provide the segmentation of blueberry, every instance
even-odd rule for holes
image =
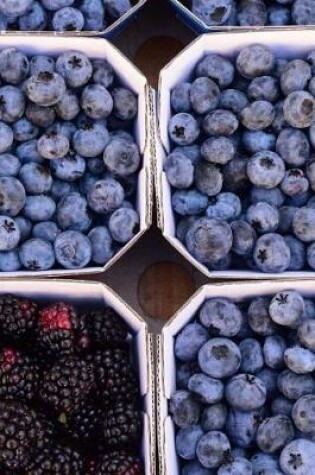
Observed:
[[[307,205],[312,195],[309,189],[308,191],[292,196],[286,196],[285,203],[286,205],[296,207],[296,208],[301,207]]]
[[[273,152],[267,151],[263,151],[255,154],[252,158],[248,160],[247,165],[247,174],[249,179],[252,183],[258,187],[267,189],[271,189],[275,187],[283,180],[285,173],[285,166],[283,161],[280,156]]]
[[[41,72],[49,71],[50,72],[54,72],[55,70],[55,63],[54,59],[50,56],[44,55],[36,55],[31,58],[29,62],[30,66],[30,74],[31,76],[39,74]]]
[[[275,117],[275,112],[273,106],[270,102],[263,100],[257,100],[244,108],[240,113],[242,123],[246,128],[253,131],[257,131],[265,129],[271,125]]]
[[[264,367],[263,369],[259,371],[256,375],[264,384],[266,388],[267,394],[267,400],[273,400],[273,399],[277,394],[278,393],[277,389],[277,385],[278,371],[270,369],[271,368]]]
[[[201,213],[207,208],[208,202],[208,197],[200,193],[196,190],[182,190],[178,191],[175,191],[172,197],[172,206],[175,212],[183,216],[190,215],[196,215]]]
[[[11,177],[0,177],[0,213],[9,216],[15,216],[19,214],[23,207],[25,203],[26,197],[25,190],[21,182],[15,178]]]
[[[11,250],[13,251],[8,251],[0,252],[0,270],[3,272],[15,272],[19,270],[20,270],[21,266],[21,261],[20,263],[19,255],[17,250]]]
[[[242,220],[237,221],[233,221],[231,224],[231,228],[233,233],[233,244],[232,251],[236,254],[242,256],[249,256],[253,249],[256,239],[256,234],[253,228],[250,224]]]
[[[265,202],[259,202],[252,205],[247,209],[246,218],[253,228],[257,233],[262,234],[275,231],[277,229],[279,221],[279,213],[275,207]]]
[[[113,257],[112,238],[106,226],[96,226],[89,232],[88,237],[91,243],[92,247],[92,260],[97,264],[104,265]]]
[[[185,113],[180,113],[175,115],[170,119],[169,126],[169,134],[172,141],[177,144],[183,146],[193,144],[197,139],[199,135],[200,131],[199,127],[197,122],[192,115]]]
[[[272,335],[266,337],[263,347],[263,353],[265,361],[267,366],[273,369],[281,369],[284,365],[284,353],[286,349],[286,341],[282,336],[278,335]]]
[[[244,108],[248,105],[248,100],[246,94],[241,91],[237,89],[226,89],[221,92],[220,101],[220,108],[225,109],[231,110],[234,114],[239,115]]]
[[[20,230],[15,221],[10,217],[2,215],[0,218],[0,251],[9,251],[14,249],[18,244],[20,240]]]
[[[31,123],[28,119],[24,118],[18,120],[12,125],[14,136],[14,140],[18,142],[23,142],[34,139],[38,136],[39,130],[38,128]]]
[[[293,224],[292,222],[293,231],[296,237],[302,241],[307,243],[315,240],[315,208],[303,207],[299,209],[298,208],[293,218]]]
[[[104,0],[105,9],[109,14],[109,15],[115,19],[119,18],[125,14],[131,7],[131,5],[130,0]]]
[[[234,342],[226,338],[213,338],[203,345],[199,351],[198,356],[199,365],[202,371],[212,377],[221,379],[229,377],[237,372],[240,366],[241,358],[240,350]]]
[[[300,374],[312,373],[315,369],[315,356],[310,350],[299,347],[292,347],[294,348],[289,348],[285,351],[284,358],[285,363],[288,368],[295,373]]]
[[[33,1],[32,5],[30,9],[26,14],[19,17],[18,19],[19,31],[42,31],[48,29],[48,16],[46,11],[41,4],[37,1]],[[32,75],[35,73],[31,73]],[[47,70],[49,69],[44,69]]]
[[[89,80],[93,73],[93,69],[92,64],[88,57],[84,53],[77,51],[66,51],[60,55],[57,59],[56,64],[56,70],[64,79],[67,85],[71,88],[78,88],[85,85]]]
[[[216,195],[221,191],[223,184],[223,176],[220,171],[215,165],[205,162],[201,162],[196,165],[195,170],[195,181],[197,189],[202,193],[210,197],[214,197]]]
[[[315,351],[315,321],[310,319],[308,319],[303,321],[300,325],[298,329],[298,337],[301,344],[312,351]]]
[[[26,197],[25,204],[23,211],[24,216],[34,222],[47,221],[51,220],[54,214],[56,209],[56,205],[53,199],[48,196],[44,195],[31,195]]]
[[[135,172],[139,168],[140,160],[140,156],[138,146],[134,143],[130,143],[123,139],[113,139],[106,147],[104,153],[104,162],[108,170],[112,172],[118,176],[128,176]]]
[[[269,132],[259,131],[250,131],[246,130],[243,134],[242,139],[243,144],[246,150],[252,154],[259,152],[266,151],[271,151],[275,149],[276,142],[276,138],[275,134]]]
[[[265,202],[274,207],[277,208],[281,207],[284,203],[285,199],[285,196],[279,188],[277,187],[270,189],[260,188],[253,186],[250,191],[250,199],[251,203],[256,204],[260,202]],[[277,211],[280,212],[280,210]],[[280,215],[279,218],[280,220]]]
[[[281,234],[284,233],[291,233],[292,231],[292,225],[294,216],[296,212],[297,208],[296,208],[292,206],[282,206],[278,209],[279,213],[279,223],[278,230]]]
[[[111,113],[113,109],[113,101],[112,97],[106,88],[100,84],[92,84],[85,87],[82,93],[81,98],[81,106],[84,112],[89,118],[95,119],[100,119],[107,118]]]
[[[286,291],[277,293],[272,299],[269,308],[270,315],[273,321],[278,324],[286,326],[295,328],[298,323],[301,319],[304,311],[304,301],[302,296],[296,291],[292,290],[293,291]]]
[[[312,75],[310,65],[306,61],[299,59],[294,59],[287,64],[281,76],[280,81],[282,91],[285,96],[287,96],[293,92],[300,91],[305,89]]]
[[[53,30],[58,32],[77,31],[81,31],[84,26],[84,18],[83,14],[79,9],[71,7],[64,7],[55,12],[52,18],[52,26]]]
[[[203,121],[203,128],[205,132],[209,135],[220,136],[220,135],[227,136],[231,135],[237,130],[239,126],[239,122],[237,118],[231,111],[222,109],[216,109],[216,110],[209,112],[205,117]]]
[[[254,332],[260,335],[266,336],[273,335],[276,331],[276,327],[270,316],[269,312],[270,300],[268,297],[257,297],[251,301],[250,305],[248,309],[248,321],[250,326]]]
[[[85,172],[86,168],[86,162],[84,158],[79,155],[74,153],[71,151],[64,157],[56,160],[52,160],[50,164],[50,168],[53,176],[61,180],[69,182],[74,182],[83,176]],[[95,178],[95,182],[99,179]]]
[[[243,411],[249,411],[260,408],[265,404],[267,393],[265,384],[258,378],[249,374],[239,374],[234,376],[227,382],[225,395],[228,403],[234,408]]]
[[[77,269],[82,268],[87,266],[91,259],[92,255],[92,247],[90,242],[88,238],[78,231],[74,231],[70,230],[62,233],[58,236],[54,244],[56,259],[61,266],[67,269]]]
[[[113,113],[116,118],[124,121],[128,121],[135,118],[138,113],[138,100],[135,94],[130,90],[125,88],[119,87],[121,88],[116,88],[111,91],[112,99],[113,97]]]
[[[288,236],[284,236],[284,240],[289,247],[291,256],[290,259],[290,264],[287,270],[296,271],[301,270],[305,268],[306,264],[306,249],[304,244],[300,241],[291,235],[286,235]]]
[[[124,199],[124,191],[121,185],[115,179],[108,178],[101,180],[97,181],[90,189],[87,195],[87,200],[89,205],[91,209],[97,213],[101,214],[105,214],[115,210],[120,207]]]
[[[285,100],[283,108],[285,120],[293,127],[300,128],[307,128],[314,122],[315,118],[315,98],[309,93],[305,91],[297,91],[288,95]]]
[[[300,167],[306,163],[310,156],[310,147],[309,142],[305,133],[300,130],[295,129],[291,128],[284,128],[280,133],[277,139],[276,148],[277,152],[289,166]]]
[[[271,76],[261,76],[253,79],[250,84],[247,92],[249,99],[254,101],[258,101],[262,100],[270,102],[275,102],[279,97],[279,90],[278,83],[277,79]]]
[[[263,272],[283,272],[290,266],[290,249],[283,237],[275,233],[268,233],[270,234],[265,234],[258,238],[254,250],[254,260],[258,268]]]
[[[215,297],[207,300],[202,306],[200,310],[199,317],[200,321],[204,327],[206,327],[211,335],[216,336],[232,337],[238,334],[240,330],[242,322],[242,315],[237,305],[227,298],[223,298]]]
[[[14,136],[12,128],[4,122],[0,122],[0,153],[3,153],[9,150],[13,144],[13,140]]]
[[[220,100],[220,89],[214,81],[208,77],[199,77],[191,84],[190,93],[190,103],[192,108],[195,113],[200,114],[206,114],[211,111],[217,108]]]
[[[73,140],[73,147],[76,152],[80,155],[87,158],[96,157],[103,153],[110,140],[108,131],[105,126],[98,123],[93,123],[88,121],[80,128],[74,133]]]
[[[206,431],[222,430],[225,427],[227,415],[227,408],[225,404],[221,402],[212,404],[205,408],[202,414],[201,425],[203,430]]]
[[[304,312],[302,317],[304,320],[307,319],[311,319],[315,318],[315,305],[314,301],[308,298],[304,298]]]
[[[166,173],[167,178],[169,182],[174,188],[183,189],[188,188],[192,185],[194,178],[194,167],[190,160],[179,150],[177,151],[173,151],[166,159],[164,166],[164,170]]]
[[[105,30],[106,26],[104,5],[102,0],[83,0],[80,8],[82,13],[84,17],[84,30],[91,31],[97,31],[99,32]]]
[[[231,228],[227,223],[213,219],[206,218],[202,218],[191,225],[186,236],[186,242],[188,250],[193,256],[201,262],[207,263],[209,261],[217,261],[226,257],[232,247],[233,237]]]
[[[230,408],[228,412],[226,426],[226,432],[228,437],[232,444],[238,447],[247,448],[254,446],[255,439],[259,424],[262,420],[262,411],[257,409],[252,411],[245,412]]]
[[[274,107],[275,117],[271,125],[272,132],[279,134],[283,129],[288,127],[288,123],[286,121],[284,117],[283,107],[284,103],[282,100],[281,100],[274,104]]]
[[[192,376],[189,381],[188,386],[189,390],[193,393],[197,400],[204,404],[214,404],[222,400],[224,393],[224,387],[223,383],[206,375],[202,373],[197,373]]]
[[[268,10],[267,12],[268,18],[267,22],[272,26],[285,26],[291,23],[291,14],[290,9],[284,6],[278,5],[272,5]]]
[[[26,56],[20,51],[14,48],[5,48],[0,53],[0,75],[3,80],[9,84],[16,85],[20,83],[25,79],[29,72],[29,62]]]
[[[200,415],[200,406],[198,402],[193,398],[192,394],[186,391],[181,390],[174,393],[171,397],[169,409],[175,424],[181,428],[185,428],[194,424],[198,423]]]
[[[139,230],[139,226],[140,220],[138,213],[134,209],[130,209],[125,207],[121,207],[113,212],[109,220],[108,226],[111,234],[114,240],[122,244],[126,243],[132,239],[136,235]]]
[[[0,177],[14,177],[18,175],[21,165],[21,164],[18,158],[14,155],[12,155],[8,153],[2,153],[4,154],[0,154]]]
[[[51,244],[47,241],[36,238],[24,242],[21,246],[19,250],[19,258],[22,264],[27,270],[32,271],[42,271],[51,269],[54,265],[55,261],[55,255]]]
[[[32,229],[32,225],[31,221],[20,215],[16,217],[15,216],[14,220],[18,227],[20,231],[20,242],[24,241],[30,237],[31,235]]]
[[[214,473],[213,472],[203,467],[202,466],[199,462],[195,461],[193,462],[191,462],[184,466],[182,470],[181,475],[211,475]]]
[[[246,78],[252,78],[267,75],[272,72],[275,64],[275,58],[273,54],[266,46],[262,45],[255,44],[247,47],[242,50],[239,54],[236,61],[236,67],[240,74]]]
[[[56,114],[54,108],[50,107],[44,107],[33,103],[29,103],[26,107],[25,113],[28,120],[37,126],[45,128],[50,126],[55,122]]]
[[[279,465],[278,457],[273,455],[267,454],[261,452],[257,452],[256,454],[251,457],[252,466],[253,470],[253,475],[271,475],[269,474],[265,474],[264,471],[267,470],[272,470],[272,475],[278,475],[277,472]]]
[[[314,4],[312,0],[295,0],[295,1],[292,7],[292,13],[291,13],[293,21],[298,25],[313,25],[315,22],[315,13]]]
[[[25,102],[24,95],[18,87],[8,85],[0,88],[0,119],[7,123],[11,123],[15,122],[23,116],[25,108]]]
[[[196,450],[197,444],[203,435],[204,433],[199,425],[190,425],[190,426],[183,428],[179,430],[176,436],[176,451],[179,456],[180,457],[185,460],[194,460],[196,455]]]
[[[232,12],[232,7],[233,5],[232,0],[212,0],[209,2],[205,0],[192,0],[192,11],[196,17],[208,26],[216,26],[224,24],[228,19]]]
[[[55,222],[49,221],[43,221],[45,222],[41,222],[34,225],[32,232],[33,237],[46,241],[53,243],[58,235],[59,235],[61,231],[60,230]]]
[[[237,15],[237,21],[240,26],[256,26],[265,25],[267,19],[267,15],[265,3],[261,0],[241,0],[238,8]]]
[[[218,475],[252,475],[252,468],[251,464],[247,459],[239,457],[236,457],[232,462],[226,463],[221,466],[218,471]]]
[[[264,365],[264,360],[262,350],[260,343],[256,340],[252,338],[246,338],[240,343],[239,348],[241,355],[241,363],[240,368],[241,372],[255,374],[261,370]]]
[[[271,411],[273,415],[285,415],[290,417],[293,405],[293,402],[286,398],[281,396],[278,397],[272,400],[271,405]]]
[[[87,200],[83,196],[78,193],[69,193],[61,198],[57,206],[56,218],[59,226],[62,230],[71,230],[83,232],[87,232],[91,228],[92,224],[92,220],[88,208]]]
[[[188,82],[184,82],[179,84],[178,84],[172,89],[171,94],[171,98],[170,98],[172,110],[176,113],[185,112],[189,112],[191,107],[190,102],[190,96],[191,84]]]
[[[282,451],[280,457],[280,464],[281,468],[286,475],[302,475],[311,474],[313,470],[314,466],[315,448],[315,443],[304,439],[296,439],[289,443]]]
[[[280,373],[278,377],[278,388],[281,393],[287,398],[291,400],[296,400],[305,395],[314,393],[315,387],[315,382],[313,378],[310,374],[297,374],[287,369]]]
[[[293,440],[295,433],[295,431],[290,419],[290,418],[284,415],[278,415],[266,419],[260,424],[257,433],[257,444],[260,449],[261,450],[266,453],[274,453],[279,450],[282,450],[287,444]]]
[[[197,457],[200,462],[204,467],[209,468],[217,468],[225,462],[230,455],[231,447],[230,443],[228,439],[224,433],[219,431],[211,431],[203,435],[199,441],[197,445],[196,451]]]
[[[56,73],[52,72],[46,71],[30,77],[25,83],[25,87],[24,89],[27,96],[31,101],[40,106],[51,106],[56,104],[60,101],[64,94],[66,89],[65,83],[63,77]]]
[[[208,162],[216,164],[224,165],[234,158],[236,150],[232,140],[227,137],[212,137],[203,142],[201,149],[201,154],[204,159]]]
[[[27,193],[34,194],[44,194],[49,192],[52,186],[52,179],[49,168],[37,163],[32,162],[26,164],[21,167],[19,174],[19,178],[25,189]]]
[[[196,361],[191,361],[193,362],[185,362],[183,363],[179,362],[177,363],[176,374],[176,387],[179,389],[183,389],[188,390],[188,386],[189,380],[196,372],[200,371],[200,370]]]
[[[73,4],[75,0],[41,0],[43,5],[47,10],[54,11],[58,10],[65,7],[69,6]]]
[[[107,88],[113,85],[115,74],[113,69],[109,62],[105,60],[104,60],[97,59],[93,61],[93,81],[98,84],[100,84]],[[87,0],[87,2],[89,1],[91,0]]]
[[[78,98],[75,92],[67,89],[64,94],[60,101],[56,104],[55,109],[57,115],[60,119],[68,121],[68,120],[72,120],[79,114],[80,110],[80,106]]]
[[[306,192],[309,187],[309,183],[302,170],[297,168],[291,169],[286,171],[283,179],[281,183],[281,190],[288,196],[293,196],[300,195]]]
[[[306,168],[306,174],[310,187],[314,192],[315,188],[315,160],[313,159],[309,161],[308,162]]]
[[[223,169],[224,181],[224,185],[225,191],[228,191],[241,194],[241,195],[245,193],[248,188],[248,181],[246,171],[247,161],[240,157],[236,157],[228,162]]]

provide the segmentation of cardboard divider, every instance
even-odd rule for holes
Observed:
[[[169,400],[172,394],[176,389],[176,364],[174,350],[175,337],[180,331],[193,317],[205,300],[215,297],[227,297],[237,302],[247,299],[262,296],[273,295],[281,291],[296,290],[306,297],[311,297],[315,298],[315,280],[307,279],[298,279],[300,280],[268,281],[270,282],[258,281],[245,281],[238,283],[227,283],[208,285],[202,287],[174,316],[165,326],[159,341],[159,375],[158,384],[160,396],[157,413],[159,432],[158,436],[159,448],[159,458],[162,462],[161,467],[161,475],[179,475],[179,462],[175,448],[175,429],[174,424],[168,412]]]
[[[20,276],[46,277],[65,276],[74,276],[104,272],[114,264],[121,256],[125,254],[151,225],[152,221],[153,194],[152,181],[151,141],[152,141],[151,127],[150,96],[151,92],[146,79],[138,69],[115,47],[105,39],[97,38],[71,38],[71,42],[66,36],[42,35],[35,36],[25,35],[2,34],[0,38],[0,50],[10,47],[16,47],[29,55],[44,54],[56,56],[65,51],[76,50],[83,52],[91,59],[106,59],[113,67],[120,82],[138,95],[138,116],[135,122],[134,135],[142,156],[142,167],[138,175],[137,207],[140,217],[140,231],[103,267],[96,266],[73,270],[63,269],[53,269],[46,271],[35,272],[23,270],[16,272],[0,272],[0,278],[10,278]]]
[[[158,207],[158,224],[164,236],[176,250],[180,253],[201,272],[209,278],[224,279],[264,279],[309,278],[315,276],[314,271],[287,272],[276,274],[240,269],[233,269],[222,271],[211,271],[204,265],[199,262],[189,253],[187,249],[176,237],[175,218],[171,205],[171,187],[163,170],[163,164],[171,148],[168,132],[168,124],[171,117],[170,94],[174,86],[180,82],[190,79],[194,68],[198,61],[209,53],[218,53],[233,59],[243,47],[257,43],[267,45],[278,57],[291,58],[302,58],[315,47],[315,29],[300,30],[298,36],[284,28],[280,35],[278,31],[242,32],[234,32],[229,34],[215,33],[204,35],[195,40],[166,66],[161,72],[159,82],[158,98],[157,99],[156,154],[155,158],[156,162],[156,191]]]
[[[10,34],[14,35],[25,34],[30,35],[41,36],[52,35],[50,36],[69,37],[77,37],[92,38],[99,37],[109,39],[115,38],[134,18],[139,12],[147,2],[149,0],[138,0],[136,4],[123,15],[118,19],[116,20],[102,31],[82,31],[60,32],[52,31],[48,30],[42,31],[16,31],[12,30],[8,31],[0,31],[0,34]]]
[[[13,280],[1,281],[0,290],[0,295],[8,293],[25,297],[36,299],[43,302],[51,302],[55,300],[61,300],[72,303],[79,308],[87,305],[110,306],[122,317],[129,327],[134,338],[135,362],[138,370],[143,414],[143,431],[142,454],[145,465],[145,475],[155,475],[155,407],[154,398],[152,390],[152,346],[145,321],[139,316],[115,293],[108,287],[103,284],[90,282],[65,280],[56,280],[52,279],[47,281],[39,280]]]
[[[297,31],[307,28],[312,28],[312,26],[286,25],[288,26],[272,26],[268,25],[254,26],[221,25],[215,26],[208,26],[200,19],[180,0],[169,0],[169,1],[177,15],[186,25],[197,33],[201,34],[205,33],[218,32],[222,32],[226,33],[229,32],[242,31],[240,32],[249,31],[281,31],[291,29]]]

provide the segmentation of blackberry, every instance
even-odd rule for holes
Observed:
[[[67,356],[59,359],[44,375],[40,383],[39,394],[42,401],[50,406],[59,414],[64,412],[69,415],[78,410],[85,402],[90,394],[95,382],[93,364],[75,356]]]
[[[0,350],[0,398],[13,399],[23,399],[30,400],[34,398],[37,392],[39,379],[39,367],[30,357],[12,347],[5,347]]]
[[[36,303],[26,299],[10,295],[4,295],[0,297],[0,331],[4,337],[8,337],[13,340],[20,340],[26,337],[36,327],[38,315],[38,309]]]
[[[66,423],[68,429],[71,435],[76,439],[82,440],[86,445],[90,442],[95,445],[95,440],[100,436],[100,422],[103,416],[103,409],[95,403],[91,402],[86,404],[73,413],[68,419]]]
[[[123,345],[126,341],[128,332],[126,324],[116,312],[111,308],[109,307],[104,310],[98,310],[88,314],[87,318],[88,320],[88,325],[92,343],[100,347],[117,347]]]
[[[25,404],[17,401],[0,401],[0,461],[7,469],[14,470],[24,470],[37,451],[42,449],[46,441],[46,431],[34,412]]]
[[[96,470],[95,475],[143,475],[144,473],[141,462],[135,455],[131,455],[124,451],[117,451],[108,453],[103,456],[98,465]]]
[[[108,410],[104,420],[103,429],[104,436],[108,447],[111,448],[131,448],[129,447],[137,448],[141,438],[141,415],[139,409],[133,404],[118,404]]]
[[[133,402],[139,400],[139,393],[138,382],[130,360],[130,356],[126,348],[122,349],[109,349],[96,352],[90,357],[94,364],[97,386],[97,395],[105,405]]]
[[[46,447],[35,456],[27,468],[27,475],[83,475],[86,473],[83,469],[83,460],[79,452],[69,447],[65,447],[58,445],[54,446]]]
[[[46,307],[40,310],[38,322],[38,341],[39,345],[48,356],[66,354],[72,354],[77,349],[85,349],[90,345],[85,326],[85,318],[79,315],[73,306],[61,302]]]

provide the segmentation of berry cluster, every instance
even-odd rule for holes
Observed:
[[[169,134],[173,149],[165,161],[164,170],[173,189],[172,205],[177,221],[177,238],[185,244],[192,255],[211,270],[236,269],[249,269],[274,273],[289,270],[315,269],[315,217],[314,202],[315,180],[315,51],[310,52],[307,58],[289,60],[278,58],[265,46],[256,44],[244,48],[234,60],[215,54],[208,54],[198,63],[194,71],[192,81],[178,84],[171,92],[171,104],[173,115],[169,122]]]
[[[0,30],[40,31],[51,30],[60,32],[75,31],[103,31],[109,25],[118,19],[126,13],[132,8],[132,2],[129,0],[14,0],[0,0]]]
[[[170,411],[177,427],[176,444],[177,453],[183,463],[182,475],[311,475],[314,471],[315,444],[314,433],[315,391],[315,301],[303,297],[297,291],[283,291],[271,297],[258,297],[251,300],[235,303],[227,298],[216,297],[205,301],[193,321],[187,324],[177,336],[175,342],[175,353],[177,360],[177,391],[171,396]]]
[[[216,26],[258,26],[262,25],[283,26],[292,24],[301,25],[315,25],[315,4],[313,0],[183,0],[196,16],[209,27]]]
[[[0,52],[0,183],[0,270],[10,272],[23,268],[32,271],[43,271],[57,266],[69,269],[83,268],[90,264],[103,265],[126,243],[136,234],[139,228],[139,215],[135,209],[138,172],[141,160],[139,150],[133,138],[133,125],[138,112],[138,99],[131,90],[121,87],[111,66],[106,60],[91,60],[80,51],[67,51],[56,58],[40,55],[29,58],[19,50],[8,48]]]
[[[112,308],[94,309],[89,308],[86,313],[80,313],[71,304],[59,302],[48,305],[9,295],[2,295],[0,302],[0,474],[16,475],[143,475],[142,465],[138,456],[142,433],[139,387],[131,356],[128,328],[117,313]]]

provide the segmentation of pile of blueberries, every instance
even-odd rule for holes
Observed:
[[[177,427],[176,449],[182,463],[182,475],[308,475],[314,474],[315,441],[315,302],[293,290],[278,293],[271,297],[259,297],[237,303],[226,298],[216,297],[205,301],[193,321],[187,324],[175,338],[175,353],[177,360],[177,389],[171,397],[170,412]]]
[[[292,24],[301,25],[315,25],[315,4],[314,0],[187,0],[184,2],[200,20],[209,27],[216,26],[258,26],[262,25],[279,26],[283,26]]]
[[[139,216],[135,208],[138,176],[141,159],[138,147],[133,138],[134,123],[138,113],[138,99],[132,91],[121,86],[111,65],[105,60],[91,60],[80,51],[67,51],[54,58],[43,55],[28,57],[14,47],[0,51],[0,270],[10,272],[23,268],[32,271],[42,271],[56,267],[70,269],[83,268],[90,264],[103,265],[126,243],[136,234],[139,228]]]
[[[177,238],[182,241],[192,255],[211,270],[248,269],[272,273],[315,268],[315,51],[311,51],[306,58],[289,60],[277,58],[266,46],[255,44],[244,48],[234,60],[215,54],[208,54],[196,65],[190,80],[179,84],[171,91],[172,116],[169,122],[169,133],[172,149],[164,164],[164,170],[172,189],[172,207],[175,213]]]
[[[13,0],[0,0],[0,30],[35,31],[51,30],[60,32],[73,31],[103,31],[109,25],[118,19],[132,8],[132,2],[129,0]]]

